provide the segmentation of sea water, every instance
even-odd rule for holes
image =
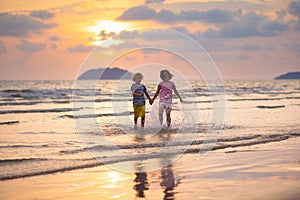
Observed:
[[[188,154],[197,156],[206,155],[211,151],[223,151],[232,152],[256,145],[256,148],[263,144],[284,141],[292,141],[300,137],[300,81],[292,80],[246,81],[224,81],[224,87],[208,88],[204,81],[175,81],[177,89],[184,101],[181,104],[175,94],[173,99],[172,120],[172,125],[170,129],[160,125],[157,118],[158,98],[153,105],[146,103],[146,122],[144,130],[139,126],[135,129],[133,123],[132,95],[130,89],[131,81],[102,80],[98,81],[80,81],[80,88],[72,81],[1,81],[0,88],[0,180],[14,179],[84,168],[88,168],[105,164],[110,166],[119,171],[138,172],[142,169],[148,171],[155,170],[163,165],[167,166],[183,154]],[[152,97],[157,88],[157,82],[151,81],[143,81]],[[166,163],[161,162],[165,157],[172,158]],[[215,119],[215,113],[219,114],[219,119]],[[219,99],[214,97],[222,95],[224,98]]]

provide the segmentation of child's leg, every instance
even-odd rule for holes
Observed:
[[[134,111],[134,121],[135,127],[137,124],[138,117],[138,113],[137,106],[136,105],[133,105]]]
[[[138,117],[134,117],[134,129],[138,128],[137,127],[137,123]]]
[[[140,111],[141,123],[141,127],[144,127],[145,121],[145,105],[143,105],[139,108],[142,109]]]
[[[138,117],[134,117],[134,123],[136,126],[138,118]]]
[[[164,107],[163,106],[159,106],[159,121],[161,126],[163,123],[163,117]]]
[[[166,110],[167,126],[170,127],[171,123],[171,108],[167,107]]]
[[[141,117],[141,126],[144,127],[145,121],[145,117]]]

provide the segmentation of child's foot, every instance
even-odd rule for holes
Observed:
[[[160,126],[161,130],[165,130],[166,128],[166,126],[164,125],[162,125]]]

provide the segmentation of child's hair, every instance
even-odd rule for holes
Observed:
[[[138,77],[142,77],[140,78],[143,79],[143,75],[140,73],[135,73],[134,75],[133,73],[132,80],[134,83]]]
[[[160,78],[163,79],[163,77],[164,73],[168,73],[168,74],[170,78],[170,80],[173,76],[173,74],[172,74],[167,70],[161,70],[160,73]]]

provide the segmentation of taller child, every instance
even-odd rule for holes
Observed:
[[[152,105],[152,101],[147,91],[147,87],[146,89],[145,85],[141,84],[142,78],[143,80],[143,75],[140,73],[135,73],[132,77],[132,81],[134,82],[131,87],[133,98],[134,117],[134,121],[135,127],[136,129],[138,117],[141,117],[141,126],[144,127],[145,121],[145,100],[144,93]]]
[[[158,95],[160,96],[159,107],[159,119],[161,126],[163,123],[163,114],[164,110],[166,111],[167,125],[167,127],[170,127],[171,123],[171,119],[172,99],[172,91],[174,91],[174,92],[180,100],[181,103],[182,101],[182,99],[179,94],[174,83],[175,82],[169,81],[172,79],[173,75],[167,70],[161,70],[160,75],[160,77],[162,80],[163,81],[158,84],[157,90],[152,100],[153,102]]]

